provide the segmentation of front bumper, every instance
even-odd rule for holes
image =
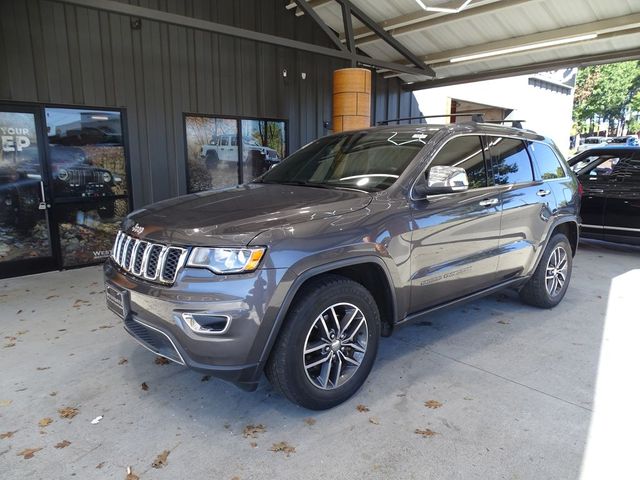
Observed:
[[[104,265],[104,273],[108,303],[114,311],[112,296],[122,295],[124,308],[120,315],[123,319],[126,331],[145,347],[155,353],[196,370],[227,380],[246,390],[256,389],[262,370],[261,359],[278,311],[278,287],[281,282],[283,271],[278,269],[259,269],[252,273],[236,275],[216,275],[204,269],[184,268],[178,273],[175,283],[170,287],[148,282],[124,272],[110,258]],[[230,317],[228,328],[221,334],[206,334],[195,332],[185,321],[183,313],[204,313]]]

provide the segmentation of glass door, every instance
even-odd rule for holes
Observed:
[[[0,278],[23,275],[52,269],[56,267],[55,251],[49,216],[50,212],[46,167],[43,159],[44,143],[38,127],[40,119],[40,109],[0,104],[0,140],[2,148],[0,156]]]
[[[109,255],[120,224],[129,211],[129,188],[127,159],[123,139],[123,120],[121,111],[83,108],[45,107],[45,114],[48,143],[47,149],[48,168],[52,190],[53,215],[60,251],[61,268],[102,263]]]

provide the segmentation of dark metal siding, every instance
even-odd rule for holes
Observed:
[[[135,207],[186,192],[183,112],[193,112],[288,119],[290,152],[327,132],[322,123],[331,118],[331,95],[332,71],[347,66],[344,61],[290,49],[144,20],[140,30],[132,30],[129,17],[43,0],[3,0],[0,20],[0,100],[126,108],[128,118],[128,133],[134,203]],[[308,17],[297,17],[285,9],[282,0],[131,0],[137,5],[205,19],[326,46],[333,45]],[[375,122],[409,111],[415,114],[417,107],[412,93],[403,92],[397,79],[385,80],[377,76],[374,87]]]

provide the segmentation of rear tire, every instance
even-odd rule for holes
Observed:
[[[520,291],[520,298],[524,303],[541,308],[552,308],[559,304],[566,293],[570,281],[572,269],[572,250],[568,239],[563,233],[556,233],[549,241],[541,259],[533,275]]]
[[[303,286],[286,316],[284,325],[265,369],[266,376],[274,387],[291,401],[311,410],[322,410],[331,408],[347,400],[363,385],[374,363],[380,338],[380,319],[377,305],[370,292],[359,283],[337,275],[325,275],[313,280]]]

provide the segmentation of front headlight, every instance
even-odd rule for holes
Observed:
[[[105,184],[111,182],[112,177],[110,173],[105,171],[105,172],[102,173],[102,178]]]
[[[195,247],[188,259],[187,265],[193,267],[206,268],[217,274],[248,272],[254,271],[258,266],[263,256],[266,249],[265,247],[239,248],[213,248]]]

